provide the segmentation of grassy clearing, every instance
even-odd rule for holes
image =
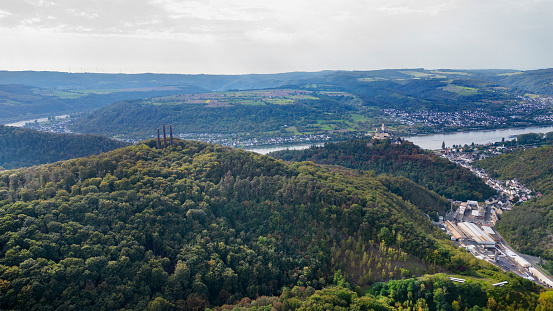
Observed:
[[[367,82],[371,82],[380,81],[389,80],[389,79],[378,77],[367,77],[365,78],[358,78],[358,81]]]
[[[308,95],[295,95],[290,97],[293,99],[298,100],[318,100],[319,98]]]
[[[42,93],[42,95],[49,96],[59,97],[61,99],[74,99],[82,97],[87,95],[81,93],[66,91],[53,91],[53,92],[48,94]]]
[[[525,96],[531,98],[539,98],[540,96],[541,95],[527,93],[523,96]]]
[[[118,92],[122,92],[122,90],[120,89],[90,89],[88,90],[73,90],[70,92],[80,93],[85,95],[94,94],[106,94]]]
[[[460,75],[469,76],[470,74],[466,72],[462,72],[446,71],[431,71],[431,72],[436,74],[455,75]]]
[[[522,72],[517,72],[507,73],[497,74],[497,76],[509,76],[521,74],[524,72],[520,71]]]
[[[46,92],[42,90],[34,90],[34,94],[39,94],[44,96],[48,96],[57,97],[61,99],[74,99],[90,95],[91,94],[96,94],[101,95],[108,94],[116,92],[121,92],[121,90],[113,89],[103,89],[99,90],[64,90],[66,91],[56,90],[48,91]]]
[[[278,105],[287,105],[294,104],[294,101],[290,99],[284,98],[279,98],[275,99],[270,99],[266,100],[267,102]]]
[[[370,119],[366,117],[361,115],[355,114],[351,114],[350,117],[354,122],[359,122],[368,120]]]
[[[421,72],[417,71],[400,71],[400,72],[414,77],[415,78],[448,78],[445,76],[432,73]]]
[[[289,126],[291,127],[287,127],[285,130],[286,132],[291,133],[299,134],[299,132],[296,126]]]
[[[473,95],[478,93],[478,89],[476,88],[465,87],[454,85],[449,85],[447,86],[442,88],[442,90],[451,92],[466,96]]]
[[[261,101],[251,100],[243,100],[245,101],[240,101],[239,104],[247,106],[263,106],[267,105],[265,103]]]
[[[334,130],[334,127],[330,126],[332,125],[326,124],[318,124],[318,126],[319,126],[321,130],[328,131]]]

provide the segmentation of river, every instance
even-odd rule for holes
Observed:
[[[491,130],[470,131],[453,133],[424,135],[416,136],[404,137],[404,139],[412,142],[422,148],[432,150],[441,149],[443,141],[448,148],[454,145],[477,144],[482,144],[498,142],[505,138],[505,140],[512,140],[514,136],[522,134],[533,133],[542,133],[553,132],[553,126],[539,127],[518,128]],[[259,147],[245,148],[243,149],[262,154],[266,154],[270,152],[288,149],[295,150],[302,150],[310,147],[314,144],[299,144],[297,145],[276,145]],[[316,146],[321,146],[325,143],[317,143]]]
[[[485,144],[500,141],[504,138],[510,140],[517,135],[531,133],[542,133],[553,132],[553,126],[548,126],[544,127],[538,127],[518,128],[491,130],[470,131],[440,134],[435,134],[404,137],[404,139],[412,142],[422,148],[432,150],[441,149],[443,141],[448,148],[454,145],[477,144]],[[311,143],[305,144],[289,145],[291,144],[243,148],[246,150],[262,154],[266,154],[275,151],[288,149],[293,150],[301,150],[309,148],[313,145],[321,146],[325,143]],[[6,124],[7,126],[22,127],[27,123],[40,122],[47,122],[48,118],[37,119],[22,121]],[[56,116],[57,120],[69,117],[69,115]]]
[[[441,149],[443,141],[447,147],[450,147],[454,145],[462,145],[474,143],[477,144],[483,144],[497,142],[505,138],[505,140],[512,140],[514,136],[522,134],[533,133],[545,133],[553,131],[553,126],[549,126],[545,127],[539,127],[517,128],[492,130],[476,131],[458,132],[454,133],[438,134],[405,137],[403,138],[414,143],[422,148],[432,150]]]
[[[307,149],[312,146],[314,145],[318,146],[322,146],[325,144],[323,143],[312,143],[310,144],[305,144],[289,145],[291,144],[283,145],[278,145],[264,146],[258,147],[244,148],[244,150],[255,152],[261,154],[266,154],[274,151],[287,150],[285,149],[296,150],[300,150]]]

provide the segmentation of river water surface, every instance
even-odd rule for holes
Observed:
[[[248,151],[252,151],[261,154],[266,154],[274,151],[287,150],[285,149],[296,150],[300,150],[307,149],[313,145],[318,146],[322,146],[325,144],[323,143],[313,143],[309,144],[305,144],[289,145],[291,144],[285,145],[279,145],[263,146],[259,147],[243,148]]]
[[[498,142],[505,138],[505,140],[511,140],[517,135],[531,133],[542,133],[553,132],[553,126],[539,127],[519,128],[477,131],[471,131],[451,133],[403,137],[407,140],[424,149],[428,149],[432,150],[441,149],[442,142],[445,142],[446,146],[450,147],[454,145],[477,144],[482,144]],[[306,149],[314,144],[299,144],[297,145],[276,145],[259,147],[245,148],[245,150],[251,151],[262,154],[266,154],[273,151],[286,150],[284,149],[299,150]],[[325,143],[317,143],[316,146],[321,146]]]
[[[505,140],[511,140],[517,135],[531,133],[545,133],[553,131],[553,126],[549,126],[545,127],[540,127],[518,128],[493,130],[460,132],[443,134],[436,134],[405,137],[403,138],[414,143],[422,148],[432,150],[441,149],[442,142],[445,142],[446,147],[450,147],[454,145],[462,145],[474,143],[477,144],[483,144],[497,142],[505,138]]]

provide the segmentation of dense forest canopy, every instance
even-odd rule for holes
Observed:
[[[500,271],[455,248],[445,234],[431,224],[415,206],[394,194],[370,173],[324,169],[310,162],[289,165],[266,156],[204,143],[175,140],[177,145],[161,150],[155,149],[155,140],[89,157],[0,173],[0,305],[2,309],[155,309],[159,304],[169,309],[196,310],[262,296],[281,295],[283,287],[305,287],[317,290],[340,280],[334,277],[340,269],[343,279],[362,288],[375,282],[438,271],[451,271],[474,275],[486,271],[501,278]],[[537,292],[528,284],[521,284],[522,288],[533,291],[533,300],[537,299]]]
[[[473,175],[470,171],[420,148],[409,141],[404,141],[399,144],[394,144],[389,140],[374,140],[370,138],[361,138],[333,143],[327,143],[323,146],[316,146],[303,150],[284,150],[271,153],[272,156],[288,161],[311,161],[321,164],[339,165],[358,170],[373,171],[379,174],[389,174],[408,178],[419,185],[427,188],[447,198],[457,200],[478,200],[483,201],[496,193],[480,179]]]
[[[244,299],[233,305],[226,305],[216,310],[331,310],[365,310],[369,311],[416,310],[420,311],[437,310],[466,310],[471,311],[494,310],[529,310],[544,311],[553,309],[553,292],[549,291],[540,292],[536,285],[532,285],[530,281],[497,274],[487,280],[468,278],[466,283],[458,283],[450,280],[446,274],[429,275],[416,279],[393,280],[386,283],[375,283],[367,293],[362,294],[351,289],[351,285],[343,281],[338,273],[334,277],[336,285],[315,291],[313,288],[297,287],[290,289],[285,289],[279,297],[270,297],[262,296],[254,300]],[[491,283],[499,279],[509,282],[509,287],[493,287]]]

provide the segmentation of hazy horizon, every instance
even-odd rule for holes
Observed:
[[[458,71],[499,70],[527,71],[538,70],[553,69],[553,67],[541,68],[527,68],[523,69],[517,68],[445,68],[433,68],[412,67],[408,68],[383,68],[359,70],[323,69],[321,70],[305,71],[296,70],[283,72],[254,72],[232,73],[190,73],[168,72],[103,72],[81,71],[70,71],[48,70],[34,70],[30,69],[26,70],[4,70],[0,69],[0,72],[38,72],[64,73],[73,74],[110,74],[118,75],[116,74],[131,75],[156,74],[163,75],[220,75],[224,76],[243,75],[274,75],[292,73],[306,73],[329,72],[338,72],[342,71],[345,72],[368,71],[366,72],[385,70],[416,70],[421,69],[429,71],[449,70],[452,71],[460,70]]]

